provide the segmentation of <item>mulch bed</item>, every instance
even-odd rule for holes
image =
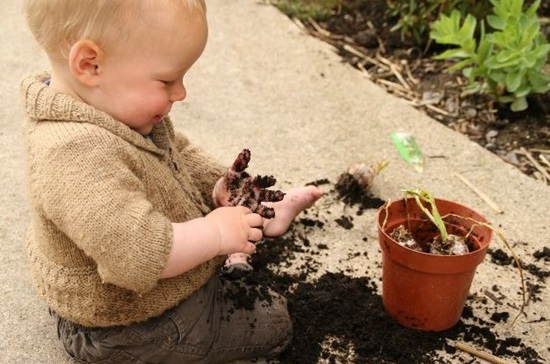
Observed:
[[[550,93],[529,96],[529,108],[522,112],[510,112],[508,106],[494,103],[489,97],[477,95],[462,96],[467,80],[458,73],[450,73],[446,70],[451,63],[433,60],[433,56],[443,50],[436,45],[416,44],[406,39],[402,39],[399,31],[389,31],[398,20],[388,15],[387,0],[349,1],[343,0],[339,9],[327,20],[320,22],[309,19],[304,21],[294,20],[306,32],[334,46],[343,60],[356,68],[366,77],[390,93],[402,99],[452,129],[467,136],[473,141],[488,149],[508,163],[513,165],[525,174],[550,185]],[[550,18],[550,0],[542,0],[538,14],[542,17]],[[542,33],[550,36],[550,23],[543,23]]]

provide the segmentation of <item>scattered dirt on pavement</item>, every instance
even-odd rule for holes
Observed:
[[[519,337],[513,336],[499,337],[493,329],[497,323],[511,321],[517,313],[516,309],[504,305],[488,308],[492,301],[502,299],[497,284],[484,296],[470,294],[459,323],[451,329],[441,332],[421,332],[402,327],[386,315],[378,287],[382,283],[367,276],[350,275],[347,271],[324,272],[315,257],[327,250],[327,246],[310,241],[307,235],[315,229],[324,230],[330,222],[325,217],[308,210],[283,237],[268,240],[258,246],[258,252],[252,256],[253,273],[242,278],[249,284],[266,285],[287,297],[291,315],[294,321],[294,339],[277,363],[391,363],[395,364],[424,363],[476,363],[475,359],[466,360],[452,343],[456,341],[467,342],[486,352],[511,362],[536,364],[545,362],[538,351],[548,349],[530,347]],[[312,182],[332,186],[328,197],[334,204],[358,207],[349,211],[343,216],[334,216],[330,218],[352,220],[369,209],[377,209],[381,204],[381,200],[365,191],[347,191],[342,188],[340,175],[339,182],[333,185],[328,179]],[[546,247],[534,253],[531,260],[522,262],[529,278],[529,288],[530,300],[535,301],[549,274],[548,265],[550,250]],[[514,261],[501,249],[492,249],[484,263],[512,267]],[[252,290],[243,296],[243,302],[266,299],[260,290]],[[548,318],[540,317],[532,324],[546,324]],[[482,318],[474,313],[480,310],[490,313]],[[284,269],[298,263],[298,268]],[[337,223],[343,229],[349,229],[342,224]],[[366,253],[356,252],[355,257]]]
[[[366,275],[358,276],[345,271],[326,272],[316,258],[328,250],[328,245],[315,243],[308,238],[308,232],[331,228],[353,229],[356,217],[380,206],[385,202],[368,193],[347,174],[342,174],[333,185],[328,178],[311,183],[332,186],[332,203],[347,206],[343,214],[327,217],[310,213],[298,219],[289,232],[282,237],[259,244],[257,253],[252,256],[253,273],[243,278],[249,284],[267,285],[287,297],[291,315],[294,321],[294,338],[289,348],[280,358],[279,363],[397,363],[479,363],[474,357],[463,356],[453,345],[453,341],[461,341],[510,362],[536,364],[545,362],[540,351],[548,348],[530,346],[519,336],[507,335],[503,337],[496,334],[495,325],[512,321],[518,309],[502,303],[507,300],[496,283],[483,295],[471,293],[458,324],[449,330],[441,332],[420,332],[402,327],[385,314],[379,287],[381,282]],[[550,93],[529,98],[529,110],[515,114],[481,96],[461,96],[466,79],[446,71],[447,63],[434,61],[432,57],[439,50],[420,47],[402,40],[398,32],[389,31],[395,20],[387,17],[386,0],[352,1],[343,0],[340,11],[322,23],[303,22],[304,29],[313,35],[335,46],[344,61],[356,67],[373,81],[397,97],[406,99],[435,119],[491,151],[526,174],[549,183],[529,158],[550,157]],[[538,302],[549,275],[550,248],[545,247],[521,263],[527,278],[528,302]],[[514,259],[501,249],[490,248],[484,263],[516,270]],[[242,296],[244,306],[264,297],[261,290],[253,290]],[[382,72],[382,67],[366,58],[390,63],[397,72]],[[541,17],[550,15],[550,0],[543,0],[539,10]],[[548,325],[546,316],[530,320],[531,325]],[[401,84],[398,73],[409,87],[405,92],[389,85]],[[358,251],[350,253],[350,260],[367,253]],[[546,25],[545,34],[550,34],[550,27]],[[479,312],[488,313],[480,318]]]
[[[310,241],[307,234],[314,229],[324,230],[331,223],[325,215],[319,216],[310,213],[299,219],[287,234],[259,245],[257,253],[252,256],[253,273],[243,278],[249,282],[266,284],[287,297],[295,331],[293,342],[280,359],[280,363],[469,363],[480,363],[472,356],[465,356],[452,345],[456,341],[466,342],[485,352],[510,362],[534,364],[545,363],[548,347],[530,347],[521,336],[496,334],[496,324],[511,322],[519,310],[510,304],[496,283],[483,295],[471,292],[459,323],[451,329],[441,332],[421,332],[401,327],[385,314],[379,287],[382,283],[367,276],[350,275],[348,271],[325,272],[315,258],[326,250],[328,246]],[[396,19],[388,18],[386,0],[372,0],[352,3],[344,0],[340,11],[322,23],[302,23],[306,31],[336,47],[344,60],[368,75],[381,75],[375,62],[369,63],[365,58],[386,60],[399,70],[410,88],[405,95],[380,80],[382,76],[370,78],[398,97],[420,101],[417,107],[437,120],[488,149],[526,174],[550,184],[528,157],[550,157],[550,93],[529,98],[530,108],[525,112],[513,113],[481,96],[460,97],[465,80],[459,75],[446,73],[447,64],[431,59],[437,50],[427,49],[402,41],[398,32],[389,32]],[[381,200],[350,183],[349,176],[343,175],[333,184],[327,179],[311,182],[332,186],[333,203],[349,206],[342,215],[329,217],[342,229],[352,229],[356,217],[383,204]],[[521,262],[526,278],[529,302],[538,302],[549,275],[550,247],[544,247]],[[507,269],[516,269],[514,259],[501,249],[490,248],[484,263]],[[538,15],[549,17],[550,13],[550,0],[542,0]],[[549,318],[541,316],[527,322],[532,325],[548,325]],[[391,83],[400,84],[396,74],[383,78]],[[349,259],[367,254],[355,251]],[[550,27],[545,24],[543,31],[550,35]],[[284,269],[293,265],[292,274]]]

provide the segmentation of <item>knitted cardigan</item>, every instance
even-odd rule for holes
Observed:
[[[214,185],[226,170],[189,142],[182,134],[176,133],[168,117],[153,129],[150,138],[146,138],[103,112],[52,89],[44,83],[50,76],[45,73],[24,78],[21,86],[26,112],[25,132],[31,221],[25,242],[30,259],[34,286],[50,307],[60,316],[84,326],[103,327],[129,324],[157,316],[194,292],[212,276],[223,258],[218,257],[174,278],[160,280],[160,274],[167,260],[173,239],[172,222],[182,222],[203,216],[213,209],[212,193]]]

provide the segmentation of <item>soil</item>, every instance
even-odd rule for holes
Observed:
[[[449,73],[446,69],[450,63],[434,60],[433,56],[443,50],[433,43],[419,45],[402,38],[399,31],[389,31],[397,20],[388,16],[387,0],[356,1],[344,0],[338,10],[329,19],[319,23],[309,20],[300,23],[309,33],[331,44],[337,49],[343,60],[357,68],[370,79],[396,96],[405,99],[440,122],[488,149],[529,176],[550,184],[550,98],[550,93],[535,95],[528,99],[529,108],[522,112],[511,112],[507,106],[494,103],[489,97],[477,95],[461,96],[467,80],[458,73]],[[540,17],[550,18],[550,0],[542,0],[538,13]],[[550,32],[550,25],[546,22],[541,31],[548,36]]]
[[[419,239],[415,238],[413,233],[404,225],[400,225],[390,233],[390,237],[399,244],[411,250],[439,255],[463,255],[473,251],[476,249],[474,244],[464,236],[457,235],[449,233],[447,239],[443,240],[439,234],[435,236],[430,235],[428,239]],[[424,224],[433,224],[428,219]]]
[[[378,363],[408,364],[413,363],[478,363],[472,356],[465,360],[462,353],[452,344],[456,341],[466,342],[481,348],[486,352],[511,362],[536,364],[545,362],[539,351],[545,349],[528,346],[521,337],[511,336],[499,337],[494,329],[498,323],[511,321],[518,311],[504,306],[483,317],[475,314],[476,310],[486,310],[491,301],[502,299],[497,284],[483,298],[470,293],[459,324],[444,332],[424,332],[408,329],[397,324],[385,313],[379,288],[380,282],[367,275],[358,276],[351,274],[343,267],[341,271],[327,272],[316,259],[328,249],[327,245],[314,243],[308,237],[312,232],[327,229],[331,221],[324,215],[308,210],[298,218],[287,234],[279,238],[269,239],[258,245],[257,253],[253,255],[251,261],[254,271],[241,279],[249,285],[257,285],[258,290],[248,290],[236,296],[243,307],[252,307],[252,301],[267,299],[265,285],[282,294],[288,299],[289,310],[294,322],[294,337],[290,346],[275,363]],[[379,208],[384,202],[367,190],[357,189],[347,173],[343,173],[333,184],[328,178],[312,182],[330,189],[327,199],[343,208],[344,214],[340,216],[329,216],[343,229],[349,229],[356,217]],[[549,275],[550,248],[546,247],[534,253],[530,262],[521,262],[529,278],[529,300],[535,302]],[[514,260],[501,249],[489,249],[489,259],[484,263],[513,268]],[[348,259],[356,259],[367,252],[359,251],[349,254]],[[535,323],[545,323],[548,319],[540,316]]]

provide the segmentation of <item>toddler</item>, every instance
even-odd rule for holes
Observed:
[[[221,166],[174,128],[168,115],[173,104],[186,98],[183,77],[202,53],[207,41],[206,5],[200,0],[25,0],[25,12],[30,29],[50,61],[51,71],[32,75],[23,80],[21,87],[26,113],[25,132],[31,221],[26,240],[34,285],[57,321],[58,336],[68,354],[79,363],[228,363],[235,360],[277,356],[291,342],[292,326],[284,297],[271,291],[272,299],[256,303],[254,310],[238,308],[231,299],[240,287],[216,273],[229,253],[253,254],[256,243],[264,237],[283,235],[298,213],[314,204],[323,193],[313,186],[291,189],[281,201],[265,203],[276,215],[269,220],[243,206],[232,206],[228,182],[235,170]]]

